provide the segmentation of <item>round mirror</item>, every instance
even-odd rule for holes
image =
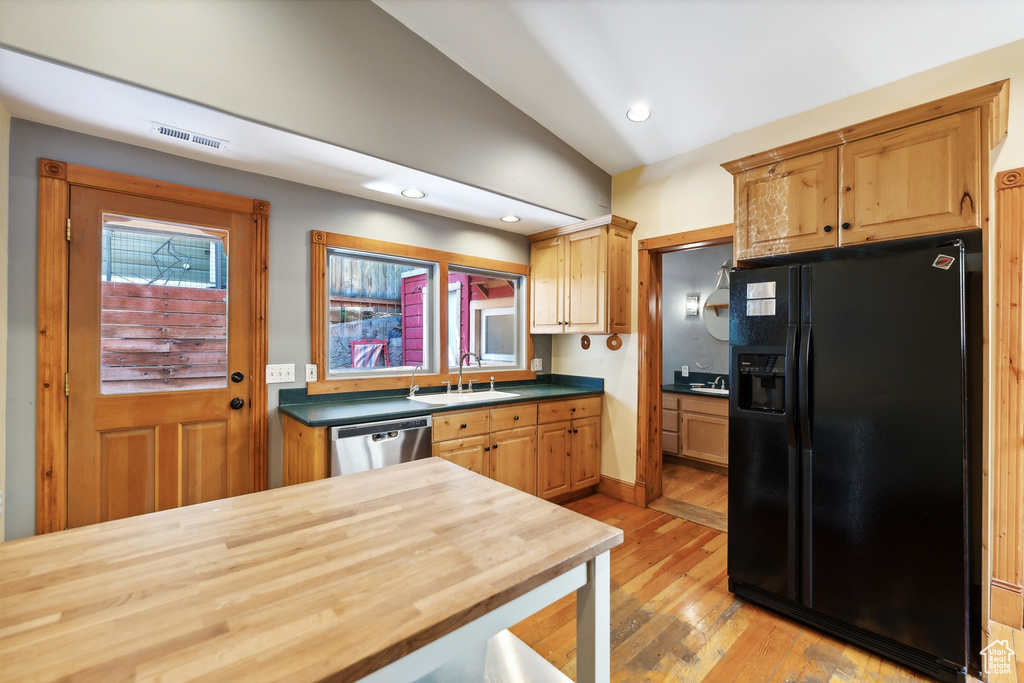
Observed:
[[[718,340],[729,341],[729,291],[725,289],[717,289],[705,298],[700,310],[700,314],[708,333]]]

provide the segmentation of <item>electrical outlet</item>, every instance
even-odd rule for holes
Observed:
[[[684,378],[689,376],[689,366],[687,365],[682,365],[681,368],[681,374]]]
[[[317,371],[317,364],[306,364],[305,369],[305,378],[307,382],[314,382],[318,380]]]
[[[294,364],[268,364],[266,367],[266,383],[286,383],[295,381]]]
[[[530,366],[531,371],[542,371],[543,367],[543,360],[540,358],[532,358]]]

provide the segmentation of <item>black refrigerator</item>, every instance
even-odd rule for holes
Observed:
[[[731,379],[729,437],[728,569],[730,589],[740,596],[942,680],[960,680],[979,657],[981,426],[981,256],[956,239],[948,246],[799,265],[735,270],[731,277],[730,312]]]

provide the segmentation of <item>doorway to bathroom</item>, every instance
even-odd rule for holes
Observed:
[[[729,385],[728,308],[729,269],[732,264],[732,225],[726,225],[641,241],[639,246],[640,307],[648,313],[640,316],[641,372],[638,418],[650,427],[638,442],[638,480],[643,482],[647,506],[713,528],[726,531],[728,479],[728,389]]]

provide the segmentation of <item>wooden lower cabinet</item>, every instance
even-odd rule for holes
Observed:
[[[680,394],[668,392],[662,392],[662,415],[661,428],[662,452],[678,456],[680,448],[680,414],[679,410]]]
[[[600,397],[555,402],[541,405],[538,420],[538,496],[548,499],[554,498],[599,484],[600,478],[600,446],[601,436]]]
[[[433,415],[433,439],[432,454],[533,495],[537,493],[537,404],[523,404],[494,408],[441,413]]]
[[[442,458],[484,476],[489,476],[490,462],[487,436],[476,436],[453,440],[433,444],[432,451],[433,456]]]
[[[282,419],[283,445],[283,464],[282,483],[286,486],[325,478],[330,475],[330,457],[328,427],[309,427],[283,414]]]
[[[552,498],[598,485],[600,475],[601,396],[585,398],[522,404],[432,414],[432,454],[477,473],[531,494]],[[290,485],[324,478],[330,475],[329,427],[308,427],[287,416],[282,416],[284,444],[283,484]]]
[[[679,454],[685,457],[721,466],[728,466],[728,400],[708,397],[687,395],[680,398],[681,432],[682,447]]]
[[[490,434],[490,478],[533,495],[537,495],[537,430],[535,426],[530,426]]]

